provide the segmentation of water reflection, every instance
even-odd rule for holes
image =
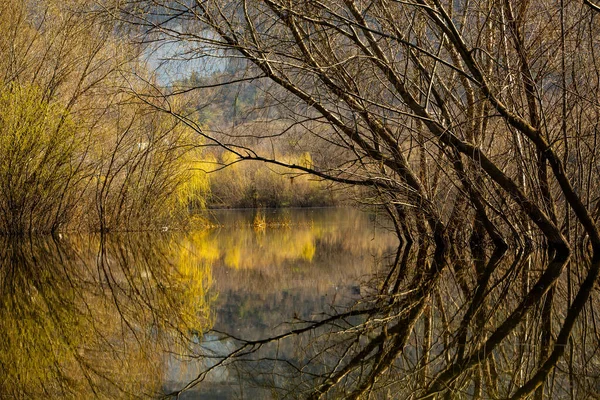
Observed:
[[[520,248],[508,251],[493,247],[441,248],[425,237],[398,248],[393,257],[384,257],[393,247],[385,234],[359,237],[372,225],[367,219],[339,233],[315,230],[312,241],[316,249],[311,259],[303,256],[301,241],[281,250],[282,254],[294,249],[295,257],[278,255],[278,250],[261,250],[261,241],[272,241],[277,249],[286,244],[283,231],[256,233],[229,233],[227,241],[240,235],[235,241],[240,262],[230,262],[225,249],[215,253],[214,283],[222,289],[217,303],[223,311],[216,317],[215,330],[206,336],[199,350],[207,360],[178,394],[185,398],[221,399],[232,398],[382,399],[479,398],[594,398],[600,389],[600,337],[598,331],[598,284],[588,277],[589,255],[577,252],[563,271],[554,272],[552,254]],[[264,267],[244,262],[246,255]],[[279,267],[270,269],[271,260],[277,260]],[[347,237],[354,242],[348,246],[343,243]],[[589,289],[592,294],[588,301],[585,294]],[[354,274],[355,280],[343,280]],[[218,243],[218,233],[211,237]],[[372,277],[368,280],[361,271]]]
[[[253,212],[228,211],[214,214],[216,228],[200,232],[147,235],[76,236],[61,238],[0,239],[0,282],[2,293],[0,308],[0,393],[6,398],[143,398],[173,395],[183,399],[280,398],[523,398],[524,390],[538,398],[590,398],[600,390],[600,350],[597,283],[586,280],[586,254],[577,254],[546,293],[544,286],[551,255],[520,250],[511,252],[480,248],[476,259],[457,246],[440,252],[431,241],[423,240],[399,248],[396,236],[379,225],[378,217],[349,210],[303,210],[264,214],[264,227],[255,227]],[[579,294],[592,284],[591,300],[582,303]],[[547,362],[552,373],[542,377],[537,366]],[[552,358],[546,354],[561,346],[565,356]],[[572,318],[574,308],[583,307],[581,317]]]
[[[2,302],[0,306],[0,323],[3,334],[0,339],[1,393],[4,398],[126,398],[155,396],[163,390],[165,352],[190,354],[189,333],[204,331],[209,324],[209,298],[206,291],[210,284],[210,268],[194,257],[172,237],[137,236],[51,238],[3,239],[0,248],[0,282],[2,290]]]
[[[254,394],[260,398],[270,397],[271,391],[255,387],[270,380],[277,363],[261,360],[258,368],[222,362],[222,356],[237,350],[239,342],[231,337],[223,338],[222,331],[247,339],[257,339],[284,332],[291,327],[284,322],[310,320],[342,310],[368,293],[367,281],[380,273],[398,240],[370,216],[349,210],[303,210],[264,215],[267,223],[265,229],[254,229],[252,212],[223,212],[214,216],[219,219],[216,229],[186,233],[13,238],[0,238],[0,282],[1,288],[0,323],[3,334],[0,340],[0,393],[6,398],[141,398],[158,397],[177,391],[202,378],[202,383],[184,392],[182,397],[229,398]],[[285,343],[264,354],[298,358],[294,344]]]
[[[226,221],[223,228],[206,232],[203,241],[195,237],[194,243],[210,243],[211,250],[206,253],[218,255],[212,262],[215,285],[219,294],[216,307],[220,310],[216,318],[216,328],[236,332],[241,331],[253,338],[265,333],[273,333],[273,329],[295,316],[309,318],[335,304],[345,305],[360,297],[363,284],[381,271],[381,267],[388,264],[390,255],[394,255],[399,240],[370,215],[349,209],[310,209],[312,210],[278,211],[272,210],[266,217],[266,223],[291,220],[291,225],[277,225],[258,231],[252,227],[253,211],[232,211],[219,213],[216,217],[220,222]]]
[[[291,383],[290,377],[304,378],[298,370],[288,370],[292,364],[305,363],[310,366],[305,371],[322,368],[322,362],[312,363],[315,355],[302,349],[311,336],[295,335],[296,339],[262,344],[260,340],[304,326],[303,321],[312,321],[342,312],[371,294],[371,280],[384,278],[389,264],[394,258],[399,241],[391,232],[383,228],[379,217],[346,209],[314,209],[310,210],[267,211],[265,216],[266,229],[255,229],[253,222],[256,211],[222,211],[213,216],[221,227],[201,234],[194,239],[195,246],[209,246],[203,250],[212,256],[211,262],[215,287],[219,293],[215,305],[216,313],[214,330],[205,336],[201,352],[211,360],[187,375],[187,382],[201,381],[198,385],[187,388],[181,394],[182,398],[222,399],[239,398],[272,398],[278,396],[273,389]],[[227,360],[222,357],[236,351],[236,360]],[[358,322],[357,318],[349,317],[344,323]],[[240,349],[249,340],[259,341]],[[259,348],[261,353],[252,353]]]
[[[539,398],[589,398],[600,390],[600,352],[597,284],[586,279],[586,254],[576,254],[548,291],[544,291],[550,255],[519,250],[514,252],[480,248],[475,259],[458,247],[441,251],[425,239],[399,248],[395,235],[380,226],[376,217],[347,210],[304,210],[264,215],[265,227],[254,227],[254,213],[226,212],[215,215],[217,228],[198,232],[155,235],[79,236],[60,238],[0,238],[0,330],[0,393],[6,398],[142,398],[178,395],[182,398],[220,399],[241,398],[523,398],[526,390]],[[592,288],[590,301],[578,300],[585,287]],[[541,376],[541,362],[547,363],[552,374]],[[561,346],[565,357],[546,356]],[[581,317],[573,318],[575,307],[583,307]]]

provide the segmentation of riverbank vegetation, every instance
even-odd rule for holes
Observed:
[[[241,163],[237,156],[222,149],[202,148],[206,140],[194,130],[183,116],[192,115],[200,104],[198,96],[163,98],[160,88],[173,91],[191,80],[183,80],[166,88],[148,67],[148,48],[132,43],[101,10],[101,3],[84,0],[67,3],[51,0],[33,3],[11,0],[1,5],[0,50],[4,56],[0,61],[0,227],[1,234],[46,233],[74,230],[97,231],[149,230],[186,227],[191,213],[206,208],[312,206],[335,205],[339,199],[323,183],[304,175],[292,174],[283,167]],[[221,129],[229,116],[231,92],[212,95],[212,112],[194,116],[196,122]],[[276,146],[278,154],[289,161],[308,166],[312,163],[310,152]],[[235,124],[239,131],[262,129],[254,119],[247,119],[247,124]],[[139,95],[153,93],[152,101]]]
[[[212,208],[266,208],[332,206],[341,204],[342,198],[336,190],[326,183],[307,174],[300,174],[292,172],[286,167],[261,163],[241,163],[233,153],[223,152],[219,158],[223,169],[208,175],[209,183],[208,206]],[[307,165],[311,163],[310,153],[306,152],[298,155],[287,155],[279,157],[301,165]]]
[[[0,232],[4,234],[47,233],[74,229],[90,231],[135,230],[154,229],[184,221],[189,204],[203,198],[207,183],[204,173],[194,173],[192,167],[199,154],[199,142],[193,133],[175,118],[158,111],[135,96],[128,88],[134,87],[138,90],[152,82],[145,72],[139,48],[124,42],[100,17],[89,12],[95,2],[79,1],[66,3],[59,1],[24,2],[10,0],[1,5],[0,44],[0,108]],[[185,106],[172,104],[173,110],[181,113]],[[128,76],[133,70],[137,73],[135,83]],[[151,81],[142,83],[141,76]]]

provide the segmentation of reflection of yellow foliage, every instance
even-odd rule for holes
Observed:
[[[239,269],[251,269],[297,262],[297,261],[313,263],[318,252],[317,243],[321,242],[325,246],[333,245],[340,246],[350,254],[360,254],[367,253],[377,256],[381,255],[383,250],[397,243],[386,237],[386,240],[372,240],[374,232],[363,228],[369,224],[364,220],[368,217],[354,212],[350,215],[344,210],[327,212],[328,220],[315,222],[311,216],[298,223],[296,214],[288,211],[283,214],[273,215],[269,210],[262,210],[258,213],[266,228],[257,231],[254,225],[256,213],[229,220],[229,227],[191,235],[189,239],[194,240],[193,246],[211,255],[211,260],[216,260],[220,254],[223,264],[229,267]]]
[[[307,242],[302,249],[302,258],[308,261],[312,261],[313,258],[315,254],[316,250],[314,243],[310,242]]]
[[[263,210],[257,210],[255,214],[253,222],[253,226],[255,230],[264,232],[264,231],[266,227],[266,220],[265,215]]]
[[[169,247],[177,252],[176,257],[176,261],[173,266],[176,272],[175,277],[181,291],[180,297],[182,306],[182,310],[186,310],[189,312],[182,312],[181,317],[182,329],[188,329],[192,328],[200,332],[204,329],[198,325],[198,314],[205,315],[210,315],[208,290],[212,284],[212,261],[219,256],[218,249],[211,245],[210,241],[202,240],[203,232],[195,233],[196,238],[188,237],[175,237],[173,241]]]
[[[240,248],[236,246],[232,247],[232,248],[228,249],[225,255],[225,259],[224,261],[226,265],[232,267],[236,269],[239,269],[241,264],[241,255]]]
[[[150,236],[138,241],[125,236],[100,241],[98,237],[66,239],[59,243],[38,241],[24,244],[6,241],[0,244],[1,280],[9,282],[14,291],[0,300],[0,363],[4,377],[0,381],[0,397],[21,398],[130,398],[132,392],[144,397],[158,390],[164,370],[163,351],[185,354],[188,332],[204,332],[210,322],[210,296],[207,292],[212,282],[212,271],[209,264],[189,244],[184,236],[172,241]]]
[[[206,257],[215,260],[222,253],[224,265],[234,268],[250,268],[267,263],[277,265],[287,260],[299,260],[312,261],[316,251],[315,240],[323,233],[322,229],[313,225],[295,226],[291,230],[289,226],[283,228],[271,227],[267,222],[258,228],[253,219],[253,225],[239,228],[234,230],[225,229],[218,235],[197,234],[189,235],[197,249],[205,249]]]
[[[186,245],[191,247],[197,257],[207,261],[209,263],[220,258],[220,251],[217,243],[214,238],[209,237],[209,231],[203,230],[201,231],[195,231],[188,234],[185,241]]]

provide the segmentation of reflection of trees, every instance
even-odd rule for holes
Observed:
[[[330,307],[331,303],[344,305],[360,296],[361,286],[357,282],[377,271],[388,255],[397,247],[398,241],[393,233],[377,228],[369,223],[368,215],[354,210],[329,210],[291,210],[265,216],[268,223],[286,218],[289,224],[285,227],[269,226],[263,231],[256,232],[251,225],[240,223],[245,217],[243,212],[228,212],[217,214],[217,219],[227,225],[236,225],[235,230],[225,228],[188,236],[200,253],[205,253],[212,264],[215,286],[219,293],[215,306],[218,311],[215,320],[215,327],[220,330],[237,333],[244,332],[244,338],[256,338],[283,330],[280,324],[295,314],[307,318]],[[225,221],[222,215],[239,218],[237,225],[233,220]],[[312,258],[307,256],[306,248],[315,249]],[[231,263],[232,253],[238,257],[239,264]],[[251,213],[246,220],[252,222]]]
[[[121,236],[117,238],[78,238],[72,241],[35,238],[22,242],[8,238],[2,239],[0,278],[3,302],[0,306],[0,323],[3,334],[0,340],[1,395],[14,398],[116,398],[145,396],[161,391],[165,351],[188,354],[187,339],[189,332],[202,331],[207,324],[208,306],[205,291],[210,278],[209,271],[184,252],[177,250],[166,250],[169,241]]]
[[[198,251],[210,259],[222,257],[224,264],[230,267],[246,269],[259,268],[263,271],[267,268],[276,272],[281,266],[298,265],[305,263],[320,262],[313,257],[324,258],[331,252],[342,252],[348,255],[348,262],[353,262],[354,258],[368,254],[380,258],[384,251],[397,245],[397,238],[379,227],[377,222],[368,222],[369,215],[349,209],[327,209],[325,213],[321,213],[317,210],[311,212],[293,211],[273,213],[265,217],[266,229],[257,231],[251,228],[251,217],[242,212],[231,212],[217,218],[225,227],[207,232],[199,232],[192,235],[195,246],[201,246]],[[243,224],[244,218],[248,218],[248,224]]]
[[[296,318],[285,331],[255,340],[222,333],[219,340],[227,344],[218,352],[207,352],[206,356],[216,360],[189,387],[223,367],[241,374],[247,382],[269,387],[285,398],[428,398],[444,395],[448,398],[519,398],[539,377],[538,365],[544,365],[548,315],[544,301],[524,303],[522,294],[542,278],[545,271],[534,267],[544,262],[542,254],[529,252],[507,253],[500,251],[483,255],[479,260],[457,259],[452,262],[453,269],[440,270],[432,260],[433,247],[424,244],[401,246],[388,274],[373,282],[373,291],[347,310],[339,309],[315,321]],[[565,357],[552,360],[553,372],[545,379],[546,395],[552,398],[581,398],[594,395],[600,387],[598,324],[593,301],[585,303],[580,320],[569,319],[577,305],[575,285],[586,285],[577,278],[584,263],[572,263],[570,273],[557,281],[554,287],[552,312],[550,316],[553,343],[560,343],[566,329],[572,334],[564,349]],[[522,315],[522,321],[515,321],[515,315]]]

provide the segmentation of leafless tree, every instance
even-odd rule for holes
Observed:
[[[543,1],[343,0],[312,1],[258,0],[161,1],[129,0],[107,8],[132,28],[131,34],[140,41],[171,46],[174,60],[245,59],[248,63],[247,80],[267,80],[276,87],[268,94],[278,100],[278,121],[305,128],[314,141],[345,150],[339,165],[293,165],[249,146],[237,146],[215,137],[188,115],[175,115],[208,141],[227,148],[240,159],[278,164],[331,181],[371,188],[392,219],[404,246],[372,299],[355,309],[291,331],[289,335],[309,334],[326,325],[330,334],[319,334],[324,344],[319,353],[330,367],[317,373],[297,367],[298,376],[309,376],[307,391],[295,392],[313,398],[342,395],[351,399],[394,390],[418,398],[443,397],[582,397],[594,392],[596,347],[589,338],[596,337],[594,307],[600,263],[598,168],[597,164],[600,69],[597,62],[599,29],[596,3],[575,0]],[[228,363],[264,342],[242,342],[241,347],[222,361]],[[165,89],[162,101],[203,86]],[[351,316],[364,318],[358,327],[341,323]],[[287,129],[267,133],[286,136]],[[269,342],[284,340],[284,336],[265,339]],[[338,355],[331,365],[330,351]]]

